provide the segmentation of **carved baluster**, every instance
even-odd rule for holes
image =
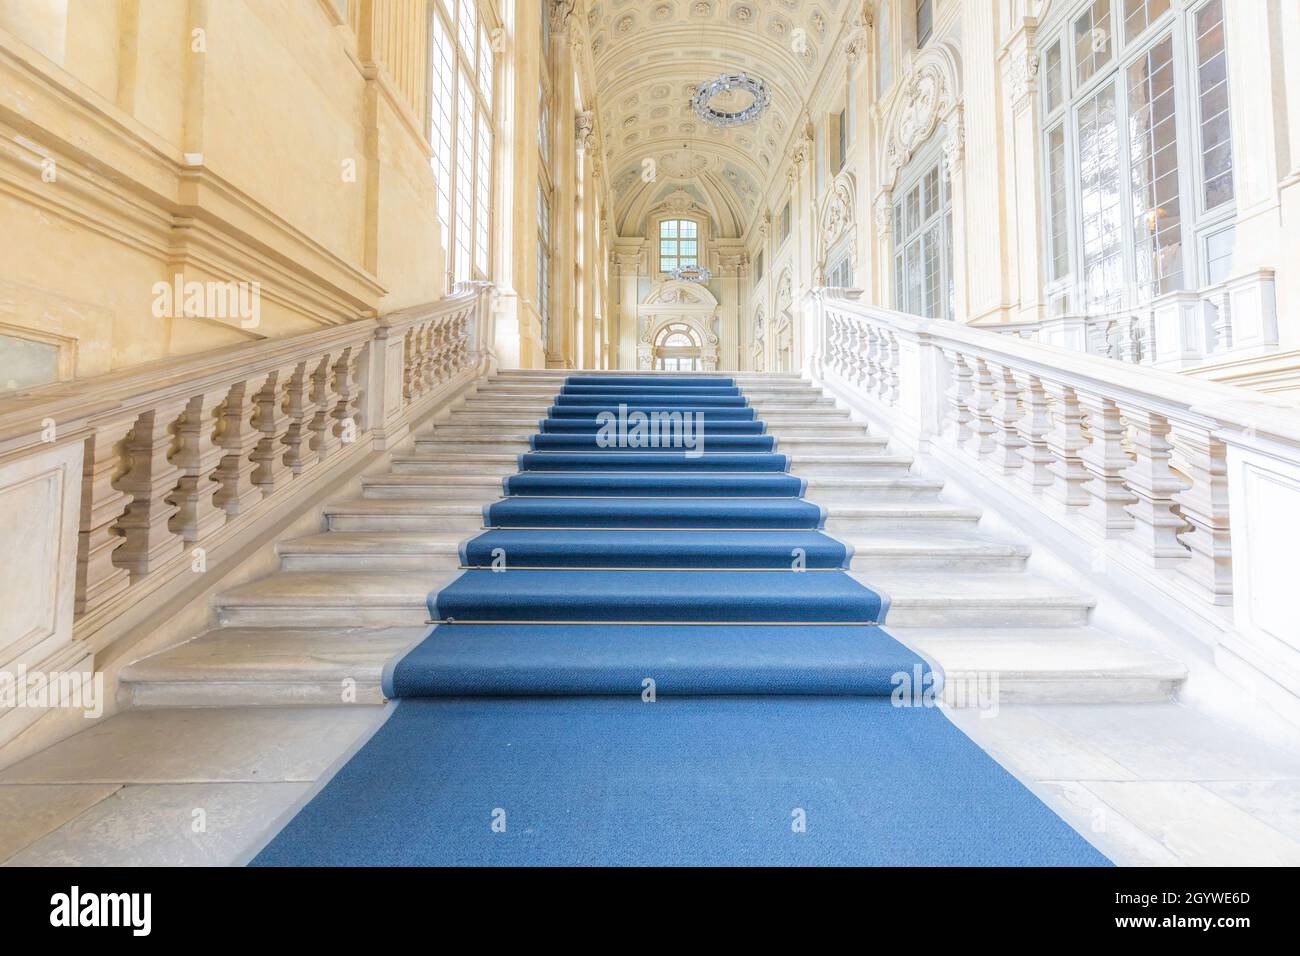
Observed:
[[[214,504],[213,499],[219,487],[215,474],[224,453],[214,440],[219,424],[218,412],[226,395],[225,388],[192,397],[186,406],[177,431],[180,446],[172,462],[183,472],[173,499],[178,509],[171,522],[171,530],[181,535],[186,543],[193,544],[224,524],[227,519],[226,513]]]
[[[336,423],[332,415],[338,401],[333,364],[337,359],[327,355],[317,365],[312,375],[312,398],[317,410],[310,424],[310,447],[315,460],[324,461],[339,447],[339,438],[335,431]]]
[[[1093,480],[1088,487],[1092,500],[1089,510],[1107,538],[1120,537],[1132,529],[1134,522],[1126,507],[1137,500],[1128,489],[1125,474],[1132,462],[1123,446],[1125,429],[1118,407],[1111,399],[1090,393],[1079,395],[1080,402],[1086,414],[1090,441],[1081,451],[1081,456]]]
[[[1172,427],[1163,415],[1138,407],[1126,406],[1122,412],[1133,430],[1132,441],[1136,453],[1135,459],[1125,472],[1128,488],[1136,500],[1125,510],[1137,522],[1134,542],[1142,552],[1150,556],[1157,567],[1164,567],[1185,560],[1189,555],[1187,547],[1178,540],[1178,535],[1188,529],[1187,523],[1179,513],[1175,496],[1189,487],[1170,467],[1171,445],[1167,439]]]
[[[79,526],[75,612],[81,614],[90,612],[130,586],[129,572],[113,563],[114,553],[126,540],[116,532],[116,526],[131,498],[115,486],[115,480],[127,465],[122,443],[134,424],[134,417],[95,424],[95,432],[85,442],[81,494],[81,509]]]
[[[973,398],[970,405],[974,420],[974,453],[981,459],[991,456],[995,448],[994,434],[995,428],[992,411],[993,403],[994,379],[988,364],[981,359],[975,359],[973,380]]]
[[[417,397],[415,369],[415,330],[407,330],[403,339],[403,404],[408,405]]]
[[[1230,604],[1232,600],[1232,563],[1226,447],[1208,427],[1180,423],[1177,428],[1176,441],[1187,471],[1189,486],[1174,496],[1180,512],[1191,528],[1179,535],[1179,540],[1191,551],[1188,560],[1179,563],[1178,569],[1196,583],[1216,606]]]
[[[283,442],[286,450],[282,459],[295,475],[299,475],[309,463],[309,425],[314,416],[315,406],[311,398],[311,376],[312,366],[305,362],[296,366],[288,382],[286,406],[289,422]]]
[[[1046,389],[1054,400],[1054,426],[1049,434],[1048,443],[1054,460],[1050,469],[1055,479],[1052,489],[1053,496],[1070,512],[1080,511],[1089,505],[1091,498],[1087,485],[1093,479],[1080,454],[1090,443],[1083,431],[1084,413],[1076,392],[1070,387],[1054,383],[1046,383]]]
[[[339,399],[333,412],[335,423],[335,432],[342,444],[350,444],[356,441],[360,430],[357,416],[360,394],[357,379],[361,357],[361,348],[351,347],[344,351],[343,355],[335,365],[335,382]]]
[[[133,582],[180,555],[183,550],[183,539],[168,526],[179,508],[167,500],[178,487],[183,472],[169,460],[176,440],[174,428],[185,407],[182,402],[145,411],[138,417],[124,445],[131,462],[129,470],[118,481],[118,488],[130,495],[132,499],[118,525],[125,535],[125,542],[113,555],[114,563],[130,571]]]
[[[250,457],[255,465],[251,481],[262,490],[263,497],[268,497],[292,480],[293,470],[286,461],[285,446],[288,432],[295,420],[288,410],[290,402],[287,394],[292,385],[295,370],[292,366],[271,373],[253,400],[256,407],[255,426],[261,436]]]
[[[992,423],[995,429],[995,451],[994,462],[1006,474],[1013,474],[1025,464],[1021,452],[1025,444],[1017,428],[1022,412],[1019,404],[1020,388],[1009,366],[996,367],[995,382],[998,393],[998,398],[992,410]]]
[[[900,348],[896,337],[891,331],[888,335],[887,370],[884,397],[887,404],[891,406],[897,405],[900,395]]]
[[[253,482],[252,476],[256,466],[251,456],[261,440],[261,434],[254,423],[257,395],[267,380],[263,374],[251,380],[237,383],[230,388],[225,401],[222,416],[222,426],[216,439],[225,453],[216,472],[216,476],[221,486],[213,501],[231,517],[247,512],[263,498],[261,489]]]
[[[948,395],[953,425],[953,442],[959,448],[963,448],[970,439],[973,433],[970,424],[972,417],[969,404],[970,400],[972,373],[962,353],[954,351],[944,351],[944,356],[948,362],[950,381]]]
[[[1054,459],[1048,441],[1051,425],[1047,394],[1040,379],[1034,375],[1021,375],[1017,380],[1024,408],[1024,412],[1018,423],[1022,444],[1019,454],[1025,465],[1017,475],[1028,484],[1034,493],[1040,493],[1054,483],[1050,465]]]

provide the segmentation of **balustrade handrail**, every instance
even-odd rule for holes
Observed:
[[[1054,378],[1065,378],[1096,387],[1124,390],[1131,398],[1152,400],[1209,417],[1234,430],[1261,432],[1300,445],[1300,405],[1262,393],[1249,393],[1239,387],[1206,381],[1148,366],[1136,366],[1058,346],[1000,334],[1000,327],[974,326],[916,316],[848,299],[825,299],[825,306],[887,325],[901,332],[943,347],[976,349],[985,355],[1022,366],[1027,371],[1040,371]]]

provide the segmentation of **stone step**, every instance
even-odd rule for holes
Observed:
[[[452,570],[461,567],[460,544],[480,533],[479,528],[463,532],[323,532],[279,544],[277,550],[281,560],[281,569],[287,571],[426,571]]]
[[[326,506],[323,510],[328,530],[373,532],[394,531],[451,531],[469,534],[483,526],[482,503],[440,501],[425,499],[358,499]]]
[[[426,498],[442,501],[456,501],[483,504],[496,499],[504,495],[503,478],[495,475],[442,475],[394,474],[362,476],[362,496],[367,499]]]
[[[1168,700],[1183,683],[1188,672],[1182,664],[1128,643],[1114,635],[1093,627],[996,629],[970,628],[958,630],[889,626],[890,633],[940,667],[944,678],[943,700],[953,707],[986,707],[1004,704],[1073,704],[1140,703]]]
[[[821,435],[803,431],[786,431],[772,432],[778,440],[776,451],[797,458],[816,454],[837,455],[866,455],[883,453],[890,443],[887,437],[864,434],[842,435]],[[707,447],[707,432],[704,440]]]
[[[778,453],[790,455],[791,461],[790,471],[797,476],[811,480],[832,477],[850,478],[873,477],[901,477],[909,474],[914,461],[910,456],[879,454],[872,455],[813,452],[802,451],[794,454],[779,446]]]
[[[377,704],[384,702],[381,682],[384,665],[420,640],[429,630],[425,625],[402,628],[294,628],[290,627],[216,628],[186,643],[123,667],[121,677],[131,705],[137,707],[310,706]]]
[[[481,433],[476,435],[460,436],[444,438],[434,436],[424,437],[417,436],[414,445],[417,452],[443,455],[450,454],[492,452],[513,454],[517,456],[531,450],[529,439],[532,433],[511,433],[485,434]]]
[[[556,395],[564,387],[562,383],[536,383],[492,381],[479,387],[475,394],[479,396],[502,396],[547,397]],[[740,387],[744,395],[753,401],[760,397],[778,398],[787,397],[799,400],[804,396],[822,396],[822,391],[814,386],[795,383],[786,384],[776,383],[754,383]],[[690,386],[682,387],[679,392],[664,386],[650,386],[643,394],[666,394],[689,395],[694,391]],[[613,386],[627,389],[626,394],[638,394],[631,386]],[[611,398],[617,402],[620,392],[611,392]]]
[[[863,584],[889,597],[892,601],[886,620],[887,626],[910,627],[1073,627],[1086,625],[1096,599],[1023,572],[957,573],[934,571],[882,571],[852,574]]]
[[[280,572],[221,593],[214,600],[219,624],[225,627],[245,627],[250,628],[327,626],[352,628],[417,627],[428,622],[427,598],[458,576],[460,572],[431,570],[419,572]]]
[[[1029,554],[1029,549],[1020,545],[1000,542],[979,534],[898,534],[846,535],[843,540],[854,549],[850,568],[867,576],[908,571],[939,571],[962,572],[997,571],[1022,571]]]
[[[805,499],[817,504],[850,504],[884,500],[915,501],[936,499],[942,490],[943,482],[932,479],[904,475],[889,477],[810,477],[806,479]]]
[[[463,475],[468,476],[492,476],[500,478],[516,473],[519,468],[518,454],[467,453],[449,454],[426,453],[394,455],[390,462],[393,474]]]
[[[979,510],[938,502],[917,501],[893,502],[885,501],[874,503],[857,502],[849,504],[828,503],[823,505],[826,511],[825,532],[831,536],[845,538],[863,532],[911,531],[919,534],[949,531],[971,531],[981,518]]]

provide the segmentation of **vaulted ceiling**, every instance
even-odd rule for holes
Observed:
[[[759,207],[765,187],[779,168],[792,131],[838,34],[850,0],[593,0],[588,10],[588,24],[605,148],[609,163],[618,234],[640,234],[643,212],[671,192],[684,189],[713,211],[724,235],[739,235]],[[766,82],[772,94],[772,106],[758,122],[729,129],[713,128],[696,117],[690,102],[697,84],[742,70]],[[656,176],[650,183],[642,176],[646,158],[654,160]],[[723,109],[744,105],[713,102]]]

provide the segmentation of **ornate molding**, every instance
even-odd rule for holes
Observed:
[[[575,116],[575,138],[577,149],[586,152],[595,153],[598,148],[597,138],[595,134],[595,115],[593,111],[588,110],[579,112]]]
[[[1011,57],[1009,84],[1013,104],[1018,104],[1036,91],[1036,81],[1040,65],[1040,55],[1029,48]]]
[[[961,108],[956,108],[948,124],[948,133],[943,145],[943,150],[946,172],[949,179],[953,179],[960,173],[964,159],[964,125]]]
[[[878,235],[882,238],[886,238],[890,235],[892,227],[892,190],[886,188],[878,194],[873,204],[873,216]]]
[[[960,72],[955,52],[949,44],[941,43],[923,50],[901,83],[899,94],[888,117],[881,164],[883,185],[892,188],[898,173],[907,163],[917,149],[925,143],[942,122],[946,122],[958,104],[958,88]]]
[[[550,0],[549,16],[550,20],[550,29],[553,34],[561,34],[567,32],[571,24],[577,0]]]
[[[844,171],[836,177],[831,186],[820,217],[821,265],[825,266],[831,250],[845,234],[850,234],[850,258],[856,266],[857,257],[856,240],[852,235],[856,217],[856,190],[853,175]]]

